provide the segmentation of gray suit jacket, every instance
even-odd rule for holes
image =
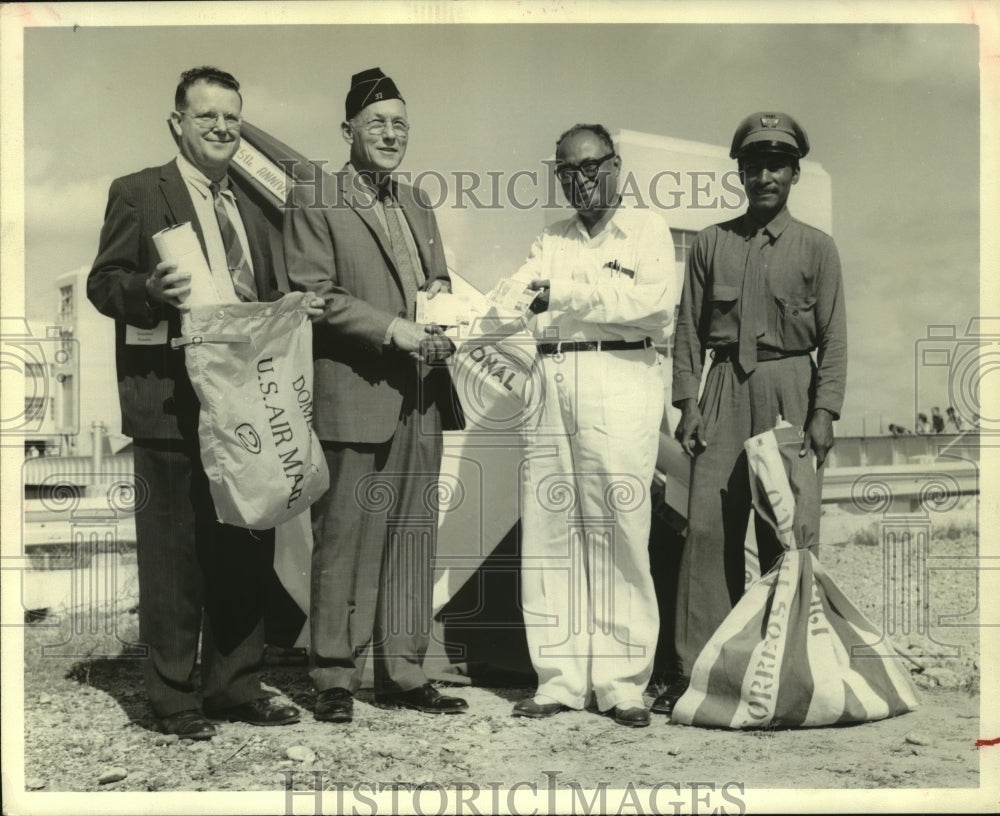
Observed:
[[[418,411],[437,410],[454,396],[444,367],[423,370],[407,355],[382,345],[392,318],[407,315],[407,305],[388,237],[369,201],[349,184],[347,167],[334,175],[321,174],[314,183],[296,185],[286,204],[283,237],[285,263],[291,288],[321,295],[325,302],[325,315],[314,323],[314,425],[322,440],[357,443],[381,443],[391,438],[397,426],[405,393],[419,398]],[[435,215],[417,189],[398,183],[396,197],[412,233],[428,281],[449,279]]]

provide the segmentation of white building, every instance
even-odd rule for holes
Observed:
[[[55,321],[41,321],[12,318],[3,320],[4,356],[4,395],[3,426],[6,433],[23,439],[25,456],[33,457],[58,453],[65,444],[67,434],[73,435],[75,418],[71,404],[64,396],[64,384],[73,364],[73,343],[64,340]]]
[[[64,436],[68,445],[61,452],[65,455],[91,456],[93,452],[93,432],[95,423],[103,424],[108,441],[108,452],[114,453],[129,441],[121,435],[121,423],[115,357],[115,336],[114,321],[98,312],[87,298],[86,287],[89,265],[58,276],[55,287],[56,322],[64,339],[70,343],[78,356],[75,368],[67,373],[59,384],[62,394],[65,419],[72,417],[74,423],[64,422],[64,427],[72,430]]]

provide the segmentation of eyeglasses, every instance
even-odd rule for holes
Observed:
[[[562,183],[567,183],[574,179],[575,175],[578,173],[582,174],[587,180],[591,180],[595,179],[602,165],[610,159],[616,157],[616,153],[613,151],[602,157],[597,159],[586,160],[576,165],[565,163],[557,164],[554,170],[556,176]]]
[[[242,124],[242,119],[239,115],[233,114],[225,114],[213,112],[209,112],[198,114],[192,114],[187,111],[177,111],[181,115],[188,115],[201,130],[210,130],[216,127],[220,116],[224,121],[225,129],[239,131]]]
[[[408,134],[410,126],[406,121],[400,120],[392,120],[374,119],[361,125],[362,127],[369,135],[381,135],[387,126],[393,131],[404,136]]]

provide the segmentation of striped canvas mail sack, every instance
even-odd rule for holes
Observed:
[[[306,310],[307,293],[291,293],[276,301],[198,305],[182,314],[182,336],[172,341],[175,348],[184,348],[186,368],[201,406],[198,430],[202,461],[219,521],[251,529],[269,529],[305,511],[328,488],[329,476],[322,447],[312,427],[312,326]]]
[[[746,443],[755,508],[775,528],[786,550],[776,567],[752,584],[698,656],[692,671],[689,688],[673,708],[672,721],[690,725],[733,728],[806,727],[878,720],[917,709],[915,689],[892,646],[839,589],[814,554],[804,547],[818,539],[818,525],[797,509],[796,499],[819,489],[812,456],[799,458],[801,431],[785,426],[751,438]]]

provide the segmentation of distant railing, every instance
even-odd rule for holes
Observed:
[[[834,447],[829,456],[828,469],[925,463],[941,457],[979,461],[979,432],[974,430],[960,433],[948,433],[921,435],[911,434],[900,436],[859,436],[837,437]]]

